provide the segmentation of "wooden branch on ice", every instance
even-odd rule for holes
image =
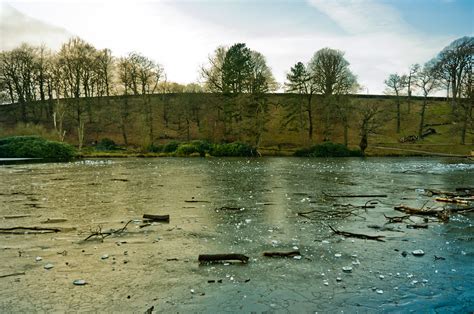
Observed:
[[[160,215],[144,214],[143,217],[144,220],[149,220],[155,222],[169,222],[170,220],[170,216],[168,215]]]
[[[457,204],[461,204],[468,205],[469,203],[469,202],[465,200],[461,200],[452,198],[436,198],[435,200],[439,202],[452,203]]]
[[[17,226],[19,227],[1,228],[0,229],[0,233],[18,234],[31,233],[29,232],[38,233],[52,233],[59,232],[62,230],[58,228],[53,228],[35,227],[37,226],[31,227],[27,227]],[[20,231],[20,230],[24,230],[25,231]]]
[[[336,198],[336,197],[347,198],[364,198],[369,197],[373,198],[378,197],[383,197],[381,198],[389,197],[385,194],[350,194],[334,195],[328,194],[324,192],[323,193],[324,196]]]
[[[384,238],[384,236],[374,236],[363,234],[359,234],[350,232],[342,231],[335,229],[331,226],[329,224],[329,228],[336,234],[341,235],[347,237],[357,238],[361,239],[372,240],[383,242],[385,242],[386,241],[381,238]]]
[[[403,212],[412,215],[416,215],[427,216],[436,217],[441,220],[444,221],[448,221],[449,219],[449,211],[447,210],[442,210],[426,209],[428,210],[409,207],[405,205],[401,205],[393,207],[395,210]]]
[[[10,277],[12,276],[16,276],[25,275],[25,272],[19,272],[15,273],[8,274],[2,275],[0,275],[0,278]]]
[[[287,252],[265,252],[264,251],[263,256],[270,257],[288,257],[301,256],[301,253],[298,251],[289,251]]]
[[[207,262],[228,261],[233,260],[237,260],[242,262],[243,263],[247,263],[249,259],[249,257],[245,255],[241,254],[236,254],[232,253],[230,254],[202,254],[198,256],[198,260],[200,263]]]
[[[97,231],[93,232],[86,238],[82,241],[86,241],[92,238],[93,237],[100,237],[102,241],[107,237],[112,235],[115,234],[119,234],[123,232],[125,230],[129,223],[130,223],[134,220],[129,220],[124,226],[124,227],[118,230],[113,230],[105,232],[102,232],[102,230],[100,226],[99,226]]]
[[[389,220],[388,223],[401,223],[404,221],[402,220],[409,219],[410,217],[410,215],[398,216],[392,216],[394,217],[386,216],[384,213],[384,217]]]

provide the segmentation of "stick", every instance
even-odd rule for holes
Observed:
[[[143,217],[143,219],[145,219],[157,222],[169,222],[170,220],[170,216],[168,215],[160,215],[144,214]]]
[[[214,262],[219,261],[234,260],[238,260],[242,262],[243,263],[247,263],[249,259],[249,257],[245,255],[241,254],[235,254],[231,253],[233,254],[203,254],[198,256],[198,261],[202,263],[203,262]]]
[[[410,217],[410,215],[400,216],[393,216],[395,217],[386,216],[384,213],[384,217],[390,221],[387,223],[402,223],[404,219],[409,219]]]
[[[99,225],[98,231],[94,232],[82,241],[86,241],[95,236],[96,237],[101,237],[103,242],[103,239],[114,234],[118,234],[124,231],[128,225],[128,224],[132,222],[134,220],[129,220],[124,226],[122,229],[117,230],[113,231],[103,232],[102,233],[101,228]]]
[[[289,251],[287,252],[265,252],[264,251],[263,256],[270,257],[290,257],[299,256],[301,255],[299,251]]]
[[[384,238],[384,236],[374,236],[362,234],[353,233],[344,231],[340,231],[336,229],[335,229],[329,225],[329,228],[336,234],[341,235],[347,237],[358,238],[362,239],[373,240],[383,242],[385,242],[386,241],[381,238]]]
[[[0,228],[0,233],[23,234],[22,233],[29,231],[37,231],[41,232],[46,233],[60,232],[61,230],[62,229],[54,228],[32,227],[24,227],[20,226],[18,227],[4,228]],[[16,230],[27,230],[24,232],[20,232]]]
[[[223,207],[218,208],[215,210],[227,210],[238,211],[242,209],[239,207],[231,207],[225,206]]]
[[[330,197],[337,198],[335,197],[350,198],[356,198],[373,197],[383,197],[381,198],[389,197],[385,194],[368,194],[364,195],[360,194],[349,195],[351,194],[343,195],[331,195],[324,192],[323,191],[323,195]]]
[[[19,273],[14,273],[2,275],[0,275],[0,278],[3,278],[12,276],[16,276],[25,275],[25,272],[17,272]]]

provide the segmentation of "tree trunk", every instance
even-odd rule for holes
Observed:
[[[400,133],[401,125],[401,119],[400,104],[400,100],[398,95],[398,93],[396,98],[397,100],[397,128],[396,133]]]
[[[424,122],[426,106],[427,104],[427,96],[425,95],[422,106],[420,114],[420,122],[418,135],[420,139],[422,138]]]

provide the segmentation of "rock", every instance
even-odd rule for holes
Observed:
[[[337,277],[336,280],[337,281],[339,282],[343,280],[342,279],[341,277]]]
[[[422,250],[420,249],[416,250],[415,250],[411,253],[415,256],[422,256],[426,253]]]
[[[350,266],[346,266],[342,267],[342,270],[347,273],[348,273],[352,272],[353,268]]]
[[[381,294],[385,293],[382,291],[384,290],[379,289],[378,290],[377,288],[376,293]]]
[[[73,283],[74,285],[78,285],[81,286],[87,284],[85,280],[81,279],[76,279],[78,280],[74,280]]]
[[[337,258],[341,257],[343,255],[340,253],[336,253],[334,256]]]
[[[51,269],[55,266],[53,264],[49,263],[47,264],[43,267],[47,270]]]
[[[300,260],[301,260],[302,256],[301,255],[297,255],[293,257],[293,259]]]
[[[383,275],[379,275],[379,276],[380,279],[384,279],[386,277]]]
[[[101,259],[104,260],[109,258],[109,255],[107,254],[105,254],[101,256]]]
[[[404,251],[400,254],[404,257],[405,257],[409,254],[405,251]]]
[[[38,262],[42,260],[42,257],[38,256],[35,258],[36,263],[37,262]]]

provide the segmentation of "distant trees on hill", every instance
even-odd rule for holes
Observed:
[[[127,145],[131,111],[137,111],[130,106],[129,96],[140,96],[141,102],[140,112],[150,145],[154,140],[154,117],[161,115],[167,127],[173,110],[180,114],[179,125],[185,125],[189,137],[191,123],[201,124],[200,105],[191,97],[186,105],[171,108],[166,95],[170,93],[190,93],[207,92],[216,93],[220,98],[213,106],[217,122],[222,126],[225,139],[239,138],[243,135],[254,138],[252,145],[258,145],[262,134],[267,129],[269,101],[267,94],[284,88],[286,92],[295,94],[294,101],[284,104],[283,127],[307,131],[308,139],[312,142],[316,115],[321,125],[324,140],[330,140],[335,124],[344,128],[344,144],[347,144],[349,120],[359,119],[361,127],[360,133],[364,142],[379,124],[378,119],[387,123],[382,113],[374,108],[362,108],[346,96],[358,90],[357,78],[351,71],[342,51],[326,48],[317,51],[307,63],[298,62],[288,70],[285,85],[278,85],[264,56],[259,52],[247,47],[245,43],[237,43],[229,47],[219,46],[209,57],[206,64],[200,68],[202,83],[183,85],[168,81],[163,67],[157,62],[137,52],[132,52],[121,58],[114,57],[109,49],[99,49],[77,37],[63,44],[59,51],[53,52],[43,46],[37,47],[24,44],[12,50],[0,52],[0,103],[17,103],[19,110],[19,120],[25,122],[38,122],[44,114],[53,122],[58,133],[64,138],[63,122],[65,110],[74,114],[74,126],[81,147],[87,127],[94,121],[91,98],[121,95],[119,123],[124,143]],[[473,100],[472,83],[474,44],[474,37],[463,37],[454,41],[443,49],[431,60],[422,66],[417,64],[411,65],[406,74],[392,73],[386,79],[387,92],[396,96],[396,130],[399,134],[403,129],[403,116],[410,113],[412,95],[416,92],[426,98],[420,111],[416,113],[420,115],[419,134],[423,134],[426,112],[429,107],[428,97],[436,90],[445,89],[452,108],[452,120],[455,124],[461,143],[465,143],[466,137],[473,129]],[[163,110],[155,113],[149,95],[162,93]],[[406,96],[407,112],[403,111],[401,106]],[[39,104],[27,109],[29,103]],[[65,99],[60,105],[59,99]]]

